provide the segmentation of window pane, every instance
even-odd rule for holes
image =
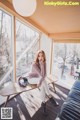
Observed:
[[[80,64],[79,66],[80,62],[79,64],[80,60],[80,44],[78,43],[79,44],[75,43],[54,43],[53,50],[53,57],[52,72],[53,76],[57,76],[56,77],[59,81],[57,82],[61,82],[61,85],[63,81],[63,83],[65,86],[65,88],[67,84],[70,88],[72,86],[76,79],[80,79],[79,77],[79,73],[76,72],[80,70]]]
[[[17,64],[17,77],[25,75],[26,73],[30,71],[32,62],[33,62],[34,58],[34,56],[37,50],[39,50],[39,34],[35,31],[28,27],[24,24],[20,22],[17,20],[16,21],[16,27],[17,25],[16,32],[16,56],[17,54],[16,60],[18,61]],[[29,49],[27,52],[26,50],[29,48]],[[32,45],[30,48],[31,43]],[[24,52],[24,56],[23,54]],[[20,57],[20,61],[19,59]]]
[[[4,11],[0,10],[0,80],[2,80],[2,79],[9,70],[11,66],[11,41],[12,27],[11,29],[12,23],[12,17],[6,13]]]
[[[30,28],[28,27],[24,24],[17,20],[16,21],[16,50],[17,60],[19,57],[23,52],[30,44],[33,40],[39,37],[39,34]]]
[[[11,83],[13,76],[13,70],[6,78],[6,80],[4,80],[0,87],[0,90],[4,88],[6,86],[10,84],[8,83]]]

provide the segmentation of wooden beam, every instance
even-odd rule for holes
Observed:
[[[15,23],[16,19],[14,15],[13,21],[14,23],[13,22],[14,26],[14,64],[13,62],[14,66],[14,70],[13,68],[14,76],[14,83],[16,80],[16,21]]]
[[[61,40],[53,40],[54,43],[80,43],[80,39],[61,39],[63,40],[59,39]]]
[[[40,34],[39,37],[39,51],[41,48],[41,38],[42,34]]]
[[[66,39],[64,40],[68,39],[66,40],[71,39],[75,39],[73,40],[78,39],[80,39],[80,32],[76,32],[78,33],[56,33],[52,34],[54,33],[49,34],[49,37],[53,38],[55,40],[59,40]]]
[[[52,66],[53,54],[53,40],[51,40],[51,50],[50,63],[50,75],[52,71]]]

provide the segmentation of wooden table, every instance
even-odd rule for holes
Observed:
[[[11,98],[13,98],[22,93],[28,91],[32,90],[37,88],[37,85],[32,83],[32,84],[27,85],[27,87],[20,87],[20,85],[16,82],[10,82],[9,85],[8,85],[1,90],[0,91],[0,95],[6,97],[7,97],[6,101],[4,105],[5,108],[7,104],[7,102],[8,102],[11,95],[13,95],[15,96]],[[48,78],[47,77],[48,85],[51,84],[53,85],[54,91],[55,92],[56,92],[55,87],[55,82],[58,80],[52,81],[52,79],[51,78],[53,77],[50,78]],[[39,88],[38,87],[38,89],[39,89]]]
[[[7,104],[7,102],[8,102],[11,95],[13,95],[15,96],[11,98],[13,98],[22,93],[28,91],[32,90],[38,87],[35,85],[27,85],[29,86],[25,87],[24,88],[19,86],[18,83],[16,83],[10,82],[9,85],[8,85],[2,89],[0,91],[0,95],[6,97],[7,97],[6,101],[4,105],[5,108]]]

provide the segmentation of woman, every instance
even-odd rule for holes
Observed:
[[[47,114],[46,109],[46,102],[45,101],[46,93],[49,98],[51,102],[52,103],[56,106],[60,105],[53,99],[53,98],[50,93],[47,83],[45,77],[46,79],[46,61],[45,52],[43,50],[39,50],[41,51],[38,51],[36,58],[32,66],[32,70],[29,74],[29,83],[33,84],[37,84],[37,88],[38,86],[41,90],[41,94],[42,104],[41,105],[43,109],[43,113],[46,114]]]

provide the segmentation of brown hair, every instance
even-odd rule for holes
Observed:
[[[39,50],[37,53],[36,57],[34,61],[36,64],[40,64],[39,63],[38,57],[40,53],[42,53],[44,58],[44,63],[46,60],[45,52],[43,50]]]

